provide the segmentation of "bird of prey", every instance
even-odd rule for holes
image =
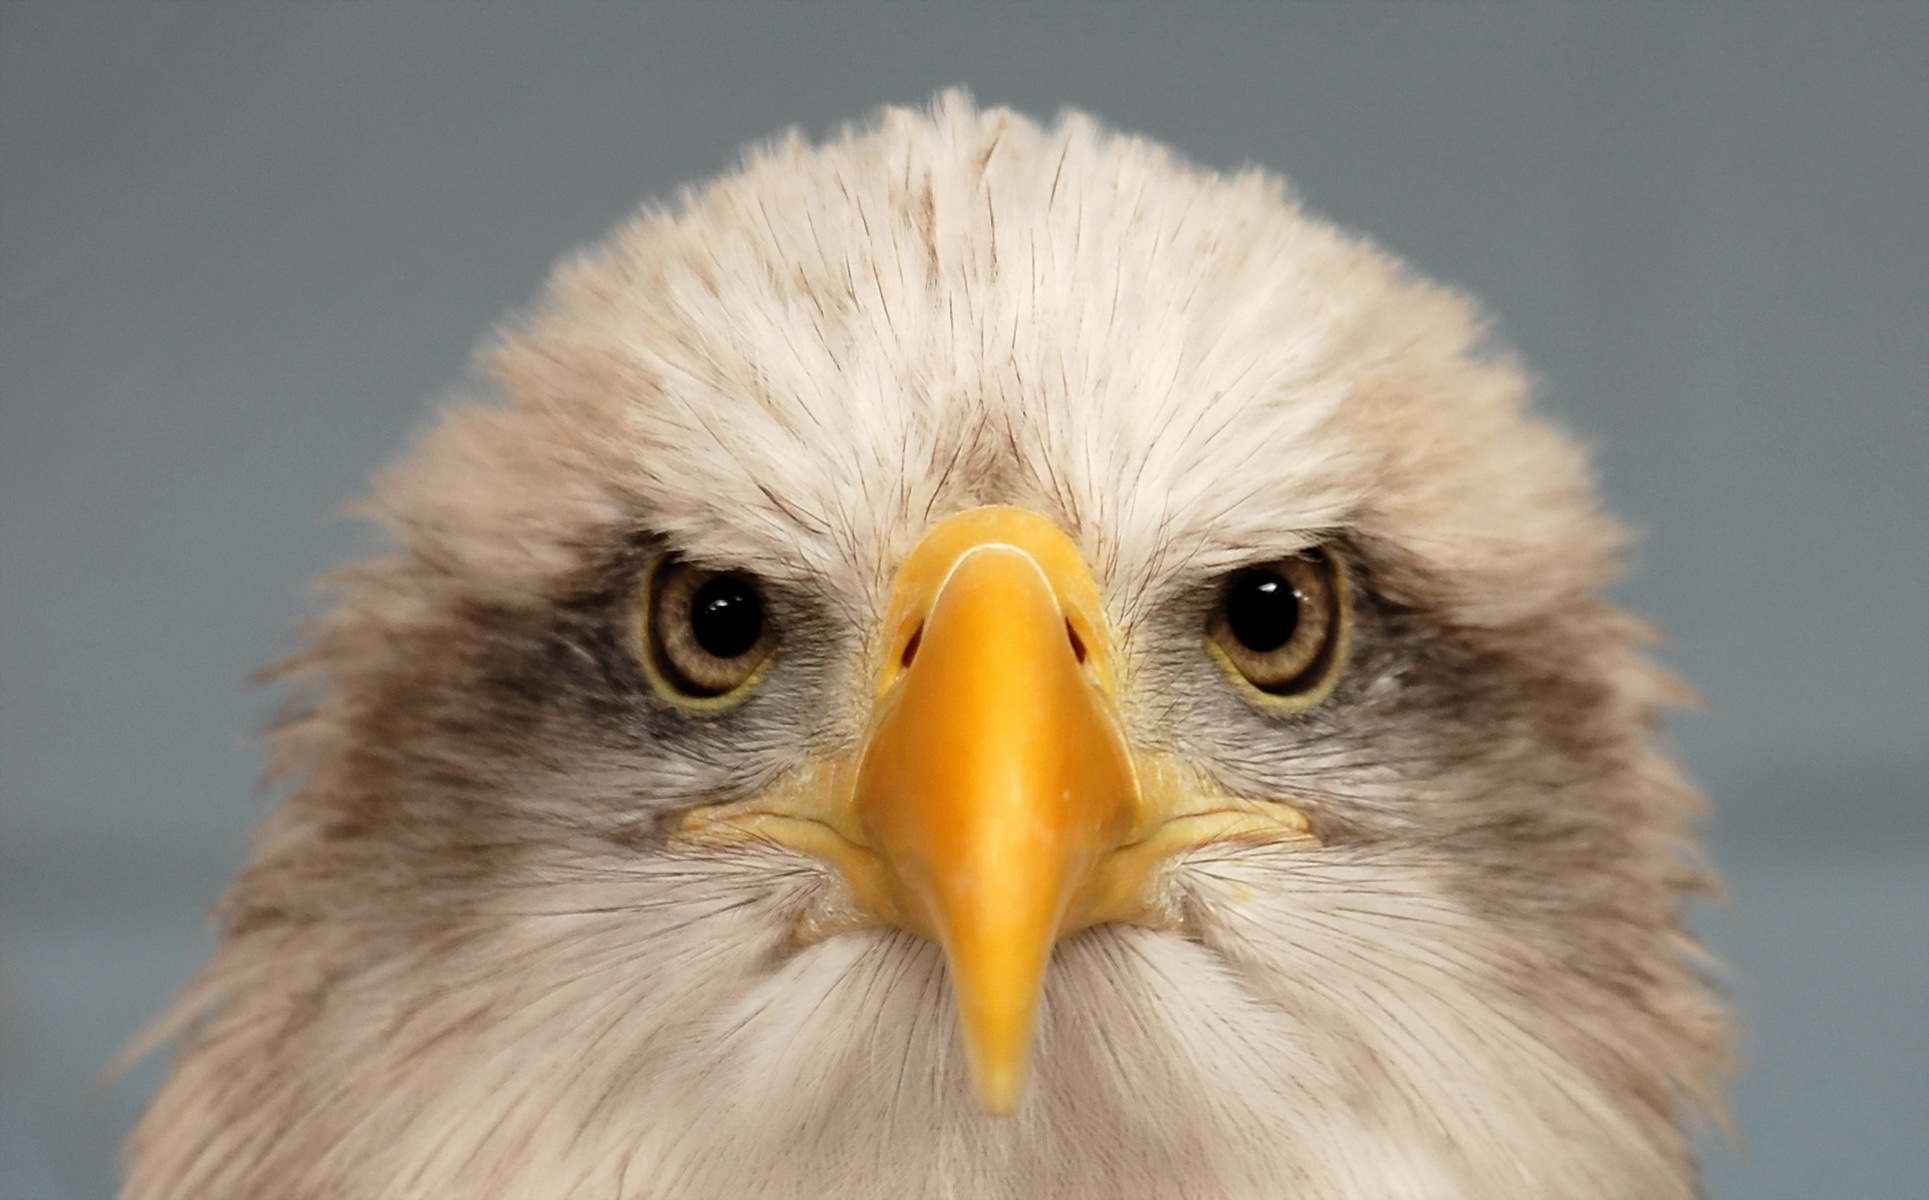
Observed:
[[[541,301],[483,347],[474,383],[373,492],[394,550],[346,572],[285,673],[293,700],[270,740],[288,788],[220,906],[221,944],[167,1026],[175,1059],[132,1139],[126,1200],[1278,1197],[1294,1200],[1691,1198],[1698,1186],[1683,1127],[1715,1103],[1727,1022],[1677,910],[1705,882],[1688,827],[1698,796],[1651,743],[1658,712],[1683,690],[1644,656],[1648,628],[1601,597],[1623,541],[1573,440],[1530,410],[1528,384],[1471,302],[1307,212],[1265,171],[1219,174],[1073,113],[1047,126],[952,94],[812,144],[792,134],[560,266]]]

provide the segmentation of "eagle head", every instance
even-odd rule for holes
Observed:
[[[1676,913],[1700,879],[1682,823],[1697,797],[1649,743],[1657,712],[1679,689],[1641,655],[1646,627],[1599,597],[1621,543],[1572,440],[1525,408],[1527,384],[1466,301],[1308,213],[1267,173],[1214,174],[1073,113],[1049,128],[951,96],[813,146],[792,135],[561,266],[539,305],[484,347],[477,384],[375,488],[394,551],[347,571],[286,674],[295,700],[270,740],[289,787],[222,904],[223,940],[173,1018],[177,1058],[134,1137],[128,1200],[942,1197],[1689,1198],[1696,1188],[1681,1122],[1711,1100],[1726,1027]]]

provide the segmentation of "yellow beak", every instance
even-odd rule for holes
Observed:
[[[983,509],[964,514],[926,539],[900,573],[898,628],[910,628],[878,708],[851,800],[857,831],[879,860],[879,891],[899,922],[939,943],[946,956],[979,1099],[989,1113],[1010,1113],[1022,1095],[1037,1003],[1055,940],[1085,923],[1080,900],[1095,882],[1100,863],[1134,828],[1139,801],[1132,766],[1094,656],[1101,648],[1096,588],[1065,535],[1036,515],[1017,509]]]
[[[777,841],[831,863],[850,888],[824,897],[799,918],[798,939],[811,942],[862,925],[893,924],[933,939],[945,955],[980,1106],[993,1115],[1014,1112],[1023,1095],[1038,1004],[1055,942],[1081,929],[1112,920],[1178,928],[1182,915],[1158,868],[1178,852],[1214,840],[1311,841],[1305,819],[1289,805],[1232,796],[1171,758],[1129,752],[1118,713],[1115,653],[1093,576],[1071,540],[1047,519],[1023,509],[988,506],[960,513],[936,525],[908,556],[898,574],[882,631],[871,722],[859,758],[818,763],[757,797],[688,814],[685,834],[715,840],[753,836]]]

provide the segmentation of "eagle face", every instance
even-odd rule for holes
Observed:
[[[128,1198],[479,1197],[1691,1197],[1695,1181],[1679,1124],[1712,1096],[1726,1028],[1675,916],[1680,894],[1699,885],[1681,823],[1697,799],[1646,741],[1675,685],[1639,655],[1645,628],[1597,597],[1619,544],[1572,442],[1525,410],[1521,372],[1486,346],[1471,305],[1305,213],[1265,174],[1213,175],[1073,114],[1051,129],[951,96],[815,148],[789,138],[560,269],[537,313],[485,349],[487,402],[454,407],[376,490],[397,551],[346,573],[289,675],[299,700],[272,735],[275,765],[295,780],[225,901],[222,946],[173,1019],[179,1055],[134,1138]]]

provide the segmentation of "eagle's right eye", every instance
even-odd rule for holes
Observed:
[[[669,557],[653,564],[646,587],[645,662],[659,691],[675,701],[710,707],[709,701],[732,701],[755,680],[775,649],[775,639],[762,593],[754,576],[738,571],[711,571]]]
[[[1207,651],[1236,679],[1250,685],[1264,702],[1303,706],[1323,698],[1338,670],[1345,622],[1344,579],[1336,560],[1321,550],[1236,572],[1226,579],[1207,626]]]

